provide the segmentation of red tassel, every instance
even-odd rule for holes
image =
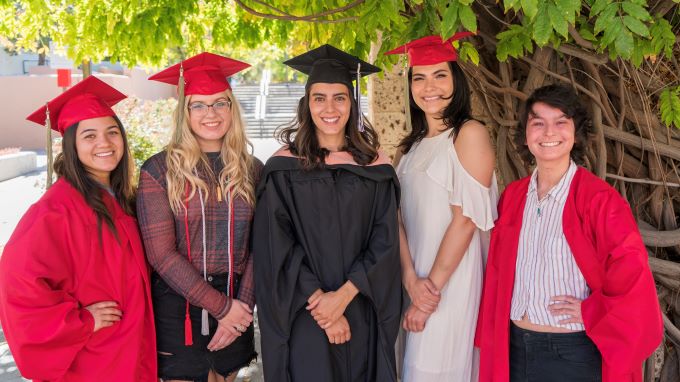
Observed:
[[[189,305],[187,301],[186,306],[186,310],[184,326],[185,326],[184,330],[185,336],[185,346],[192,346],[193,344],[193,339],[191,321],[189,313]]]

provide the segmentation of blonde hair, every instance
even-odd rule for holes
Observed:
[[[188,106],[191,100],[191,96],[187,96],[183,105],[178,104],[174,114],[176,121],[180,106],[184,108],[183,118],[179,126],[175,126],[171,140],[166,149],[166,153],[168,196],[171,208],[175,214],[183,213],[185,208],[185,201],[193,198],[198,188],[208,197],[210,191],[207,182],[200,178],[194,169],[198,168],[215,177],[206,155],[201,149],[191,129],[188,118]],[[253,160],[248,150],[252,145],[247,138],[245,130],[245,124],[242,119],[240,106],[230,89],[223,92],[231,103],[232,124],[225,134],[220,151],[220,156],[224,166],[219,175],[217,181],[225,198],[229,189],[233,190],[233,197],[240,197],[252,206],[255,201],[253,172]],[[185,185],[189,185],[189,195],[186,195]]]

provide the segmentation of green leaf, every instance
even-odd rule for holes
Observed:
[[[631,61],[636,68],[639,67],[644,59],[644,56],[643,51],[640,46],[639,40],[634,41],[634,47],[633,52],[631,57]]]
[[[580,0],[555,0],[555,4],[558,9],[565,19],[569,24],[575,24],[577,14],[580,14],[580,11],[582,4]]]
[[[538,10],[538,0],[519,0],[521,1],[522,11],[523,9],[525,15],[532,21],[537,14]]]
[[[548,13],[552,26],[555,31],[561,35],[566,38],[568,35],[568,23],[566,18],[562,15],[560,11],[555,5],[549,4],[548,7]]]
[[[584,27],[585,28],[583,28],[579,30],[579,34],[586,40],[591,42],[596,41],[596,38],[590,30]]]
[[[615,47],[618,54],[622,57],[626,59],[630,58],[633,52],[634,44],[633,34],[626,30],[624,30],[618,35],[615,41]]]
[[[610,0],[596,0],[594,4],[592,5],[590,13],[590,17],[593,17],[597,15],[603,11],[608,4],[610,4]]]
[[[466,41],[462,43],[459,52],[460,56],[464,61],[468,61],[468,60],[476,65],[479,65],[479,55],[477,51],[473,45]]]
[[[458,22],[458,5],[457,1],[451,1],[448,5],[444,12],[442,19],[442,26],[441,28],[444,38],[447,38],[452,35],[457,30]]]
[[[609,3],[606,7],[598,17],[595,22],[594,31],[595,36],[607,28],[611,24],[619,9],[618,3]]]
[[[462,23],[465,29],[469,31],[476,32],[477,30],[477,20],[476,16],[474,12],[470,6],[464,6],[459,9],[459,16]]]
[[[518,1],[520,0],[505,0],[504,2],[503,0],[504,12],[505,13],[507,13],[510,9],[514,9],[518,4]]]
[[[660,16],[651,26],[650,31],[652,38],[652,49],[655,54],[663,52],[666,56],[671,57],[673,53],[673,48],[675,44],[675,35],[669,22]]]
[[[623,24],[621,18],[616,17],[613,21],[609,27],[605,30],[602,38],[599,43],[603,46],[608,46],[614,42],[618,38],[620,34],[622,34],[624,29]]]
[[[673,124],[680,129],[680,86],[675,88],[667,88],[663,90],[659,98],[659,106],[661,113],[661,118],[664,124],[669,127]]]
[[[621,4],[622,9],[629,15],[639,20],[646,21],[652,20],[648,11],[643,6],[634,3],[630,1],[623,1]]]
[[[541,47],[547,44],[550,39],[553,30],[550,19],[547,9],[547,3],[544,3],[541,7],[537,15],[533,25],[533,38],[537,45]]]
[[[509,29],[500,33],[495,37],[499,40],[496,46],[496,57],[501,61],[506,61],[508,57],[518,57],[524,53],[525,49],[529,51],[533,50],[533,45],[531,41],[531,38],[526,28],[520,25],[510,25]]]
[[[626,27],[632,32],[640,36],[645,37],[649,37],[649,30],[646,25],[639,20],[629,15],[623,16],[623,21]]]

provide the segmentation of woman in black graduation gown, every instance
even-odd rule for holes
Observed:
[[[378,152],[377,134],[363,117],[351,80],[379,69],[331,46],[325,45],[290,60],[286,64],[309,75],[305,96],[300,100],[296,121],[282,130],[279,137],[284,146],[266,163],[259,188],[252,236],[259,324],[261,329],[264,373],[266,381],[396,381],[394,346],[400,321],[401,295],[397,215],[398,201],[398,181],[389,160]]]

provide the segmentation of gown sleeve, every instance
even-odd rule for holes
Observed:
[[[648,255],[631,212],[625,200],[613,190],[605,197],[593,198],[589,215],[592,239],[599,253],[605,254],[603,261],[602,287],[595,290],[582,304],[582,314],[587,333],[597,345],[609,370],[615,370],[622,373],[638,373],[642,363],[658,346],[663,336],[663,325],[654,282],[647,260]],[[603,376],[605,381],[622,380],[612,376]]]
[[[368,241],[367,247],[362,255],[352,264],[347,278],[356,286],[360,293],[371,301],[379,318],[391,317],[394,313],[399,314],[401,301],[399,300],[400,294],[394,292],[394,288],[400,288],[401,272],[399,257],[399,248],[397,214],[397,196],[393,182],[378,182],[377,186],[376,197],[374,205],[374,223]]]
[[[0,261],[0,319],[9,345],[18,367],[24,377],[42,380],[55,380],[63,376],[93,334],[94,318],[66,289],[77,283],[73,265],[80,253],[89,250],[90,236],[97,238],[96,233],[87,232],[86,228],[78,225],[77,219],[71,219],[65,207],[61,210],[38,204],[32,207],[22,219],[5,249]]]
[[[297,241],[284,193],[285,188],[280,184],[286,181],[279,178],[280,174],[272,174],[264,179],[265,184],[258,197],[253,223],[252,246],[253,251],[256,297],[258,310],[263,313],[258,315],[263,336],[263,361],[266,375],[284,376],[288,374],[287,370],[277,370],[289,364],[288,343],[291,325],[297,311],[304,307],[309,297],[316,290],[322,288],[319,280],[312,272],[306,262],[304,249]]]

